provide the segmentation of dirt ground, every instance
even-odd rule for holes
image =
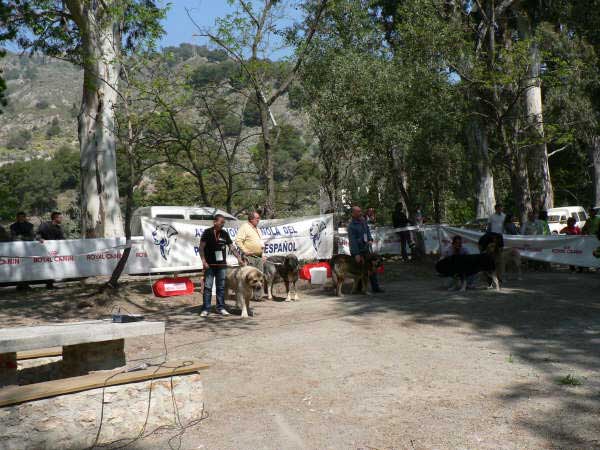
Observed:
[[[207,419],[184,433],[180,446],[184,449],[323,449],[536,448],[600,448],[600,273],[571,274],[565,271],[524,273],[524,281],[508,280],[501,293],[482,289],[462,293],[446,291],[443,280],[433,275],[430,268],[399,264],[386,267],[384,295],[332,297],[332,288],[304,290],[298,303],[266,302],[254,303],[255,317],[243,321],[236,316],[199,318],[199,294],[179,300],[155,300],[150,292],[150,280],[130,280],[122,306],[133,312],[142,312],[150,319],[167,321],[168,358],[193,358],[212,364],[204,373]],[[109,307],[79,309],[75,306],[93,287],[73,284],[53,292],[40,288],[19,295],[12,289],[0,290],[0,327],[56,321],[94,319],[109,311]],[[129,363],[161,355],[164,347],[160,336],[126,344]],[[161,434],[136,442],[131,448],[165,449],[170,434]]]

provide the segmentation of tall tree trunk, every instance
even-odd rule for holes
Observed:
[[[553,187],[551,181],[543,121],[543,110],[540,71],[540,57],[538,44],[534,41],[530,43],[529,54],[529,69],[528,76],[524,82],[524,110],[529,128],[528,133],[532,141],[531,149],[528,160],[529,172],[532,188],[532,204],[535,211],[546,210],[553,207]],[[519,21],[519,33],[522,39],[529,39],[534,35],[530,21],[523,12]]]
[[[264,101],[261,94],[257,92],[257,99],[260,115],[261,124],[264,148],[265,165],[264,170],[266,197],[264,207],[264,214],[265,218],[270,219],[274,218],[275,214],[275,187],[274,176],[273,153],[270,124],[270,117],[268,105]]]
[[[589,154],[590,160],[592,164],[593,182],[593,198],[594,206],[600,206],[600,135],[594,135],[589,138]]]
[[[488,132],[484,125],[479,121],[474,119],[469,122],[467,132],[467,142],[475,165],[476,205],[476,218],[484,218],[488,217],[493,213],[496,202],[494,188],[494,180],[491,168],[489,153]]]
[[[517,142],[511,142],[508,137],[504,125],[501,128],[501,137],[504,148],[506,158],[510,172],[511,184],[514,199],[518,209],[520,222],[523,223],[527,220],[527,216],[532,207],[527,160],[523,151],[518,148]]]
[[[408,216],[412,218],[413,210],[412,205],[407,186],[406,173],[402,158],[402,151],[398,148],[390,148],[387,153],[389,166],[392,172],[391,177],[397,196],[408,214]]]
[[[123,236],[123,224],[119,201],[116,165],[116,150],[114,110],[117,99],[118,78],[120,66],[118,62],[121,38],[118,25],[110,23],[106,24],[95,16],[96,12],[90,7],[82,12],[85,23],[79,25],[82,37],[84,77],[82,103],[78,121],[78,129],[81,157],[81,231],[83,237],[112,237]]]

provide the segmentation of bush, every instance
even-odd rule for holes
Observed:
[[[49,139],[60,134],[61,130],[58,118],[55,117],[52,121],[50,126],[49,127],[46,132],[46,138]]]
[[[49,103],[45,100],[41,99],[43,100],[39,100],[35,105],[36,108],[41,109],[41,110],[46,109],[49,107]]]
[[[31,140],[32,136],[30,130],[21,130],[18,132],[14,133],[9,136],[7,143],[7,148],[12,149],[25,149],[27,145]]]

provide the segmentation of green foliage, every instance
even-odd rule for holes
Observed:
[[[13,217],[18,211],[23,210],[29,214],[41,216],[57,208],[57,198],[59,193],[65,190],[78,188],[79,180],[79,154],[72,149],[65,147],[58,151],[56,155],[51,160],[35,159],[30,161],[13,163],[0,167],[0,217]]]
[[[252,127],[256,127],[261,125],[260,111],[258,105],[253,101],[249,101],[243,115],[243,122],[245,126]]]
[[[579,378],[571,374],[568,374],[568,375],[561,377],[557,379],[557,383],[561,385],[570,386],[581,386],[584,382]]]
[[[41,110],[46,109],[49,107],[49,104],[47,100],[43,99],[37,101],[35,105],[36,108]]]
[[[56,136],[60,134],[61,130],[59,121],[57,117],[54,117],[51,123],[46,132],[46,138],[49,139]]]
[[[29,130],[24,129],[17,132],[12,132],[9,136],[6,146],[10,149],[25,149],[31,140],[33,136]]]

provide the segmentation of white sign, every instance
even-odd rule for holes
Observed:
[[[424,227],[409,226],[404,228],[382,227],[376,227],[371,229],[371,233],[373,238],[373,244],[372,246],[373,252],[384,255],[392,255],[401,254],[401,246],[400,231],[411,231],[411,240],[415,242],[415,232],[420,232],[424,240],[425,250],[426,254],[435,253],[437,248],[439,248],[439,244],[437,227],[428,226]],[[342,254],[350,254],[349,242],[347,235],[347,229],[341,228],[338,235],[338,251]],[[408,241],[407,244],[407,251],[410,255],[410,249]]]
[[[586,267],[600,267],[600,258],[595,256],[594,253],[599,254],[600,241],[594,236],[542,235],[523,236],[519,235],[503,235],[504,247],[518,249],[521,256],[526,258],[553,263]],[[477,243],[483,233],[467,229],[448,227],[440,227],[442,234],[442,242],[444,246],[450,245],[453,236],[458,235],[462,237],[465,244],[472,252],[478,253]]]
[[[109,239],[87,239],[52,241],[48,240],[43,243],[35,241],[0,242],[0,282],[15,282],[53,279],[58,280],[111,274],[122,254],[123,250],[127,245],[125,238],[113,238]],[[141,237],[131,242],[132,248],[124,273],[148,273],[150,268]]]
[[[266,256],[294,253],[300,260],[328,259],[332,257],[333,249],[333,214],[309,217],[261,221],[258,228],[265,244],[264,252]],[[209,225],[202,225],[190,222],[185,222],[174,220],[142,218],[142,226],[146,251],[153,271],[169,269],[173,271],[197,269],[202,269],[199,247],[201,235]],[[224,227],[234,242],[240,223],[233,226]],[[230,253],[227,257],[227,265],[236,265],[238,260]]]

